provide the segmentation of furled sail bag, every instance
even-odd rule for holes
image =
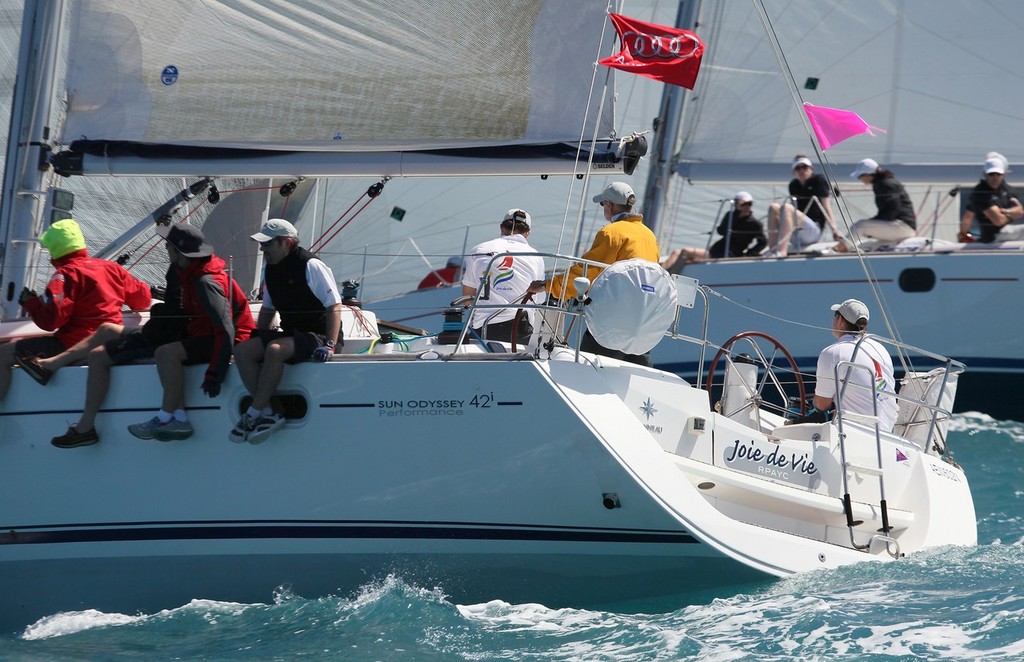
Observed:
[[[595,279],[588,293],[589,301],[584,312],[589,331],[602,346],[630,354],[644,354],[658,344],[673,321],[676,313],[677,299],[676,289],[670,274],[656,263],[637,258],[613,263]]]

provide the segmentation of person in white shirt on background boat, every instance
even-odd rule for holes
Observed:
[[[832,335],[838,340],[819,354],[815,377],[816,382],[812,411],[786,423],[825,422],[829,411],[837,399],[836,366],[841,362],[852,362],[859,366],[864,366],[867,370],[850,366],[840,368],[840,382],[838,389],[842,390],[842,405],[844,412],[874,416],[876,403],[880,431],[891,432],[895,424],[899,410],[897,398],[892,394],[895,390],[894,370],[890,355],[881,344],[870,338],[860,339],[866,333],[870,314],[866,305],[857,299],[849,299],[830,308],[833,312]]]
[[[989,152],[983,166],[983,177],[973,189],[967,209],[961,221],[961,229],[957,236],[960,241],[970,242],[975,240],[969,233],[974,219],[978,224],[981,235],[979,241],[984,244],[999,241],[1017,240],[1024,238],[1024,210],[1017,193],[1004,179],[1008,168],[1006,158],[996,152]]]
[[[804,154],[797,154],[792,163],[793,178],[788,185],[790,197],[784,202],[770,204],[768,214],[768,249],[764,257],[786,257],[789,251],[799,252],[820,240],[824,227],[827,222],[835,237],[839,237],[831,207],[831,190],[827,179],[822,175],[814,173],[812,161]]]
[[[263,274],[262,305],[257,320],[257,331],[251,339],[236,346],[235,359],[239,374],[252,398],[252,403],[229,433],[229,440],[238,443],[260,444],[286,423],[285,417],[272,409],[270,401],[283,375],[284,365],[310,361],[326,362],[343,343],[341,324],[342,300],[332,271],[316,256],[300,246],[296,228],[285,219],[269,219],[251,238],[259,244],[266,261]],[[276,315],[280,315],[280,329],[272,329],[271,325]]]
[[[670,273],[681,273],[685,265],[710,258],[715,259],[727,257],[754,257],[761,254],[768,242],[765,236],[763,224],[753,214],[754,199],[748,191],[739,191],[733,198],[732,207],[724,214],[715,231],[722,237],[706,250],[698,248],[686,247],[674,250],[660,265]]]
[[[877,211],[874,217],[857,221],[851,227],[851,238],[840,237],[835,249],[839,253],[848,251],[865,239],[874,239],[886,242],[897,243],[914,236],[916,232],[916,214],[909,196],[904,186],[897,180],[892,172],[880,166],[875,160],[868,158],[860,161],[850,176],[866,185],[872,185]]]
[[[489,297],[478,301],[482,304],[493,305],[512,304],[522,302],[532,283],[544,279],[545,272],[544,259],[538,256],[507,255],[492,262],[494,256],[507,253],[537,252],[527,241],[532,229],[532,217],[522,209],[514,208],[508,210],[500,222],[500,237],[481,243],[471,249],[462,281],[463,295],[475,296],[490,263],[491,271],[485,275],[489,282],[484,293]],[[477,309],[473,311],[471,326],[482,339],[511,342],[514,336],[517,343],[526,344],[533,333],[532,316],[525,310],[518,311],[514,306],[501,309]],[[544,294],[535,294],[532,303],[543,303]]]

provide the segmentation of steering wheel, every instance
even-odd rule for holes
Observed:
[[[806,393],[804,380],[792,355],[780,342],[768,334],[757,331],[745,331],[732,336],[722,345],[711,363],[706,383],[706,390],[711,393],[718,363],[723,356],[731,356],[734,345],[741,342],[750,349],[752,358],[762,376],[759,380],[756,392],[760,399],[770,405],[777,406],[780,412],[784,413],[788,405],[789,392],[785,386],[795,383],[791,381],[781,382],[775,370],[788,370],[794,376],[800,403],[800,415],[806,414]],[[772,383],[771,396],[780,398],[780,403],[776,404],[764,398],[765,385]],[[775,361],[780,354],[784,357],[789,366],[776,366]]]

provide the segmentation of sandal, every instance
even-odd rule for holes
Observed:
[[[30,376],[38,383],[43,386],[47,385],[54,373],[50,370],[41,365],[38,358],[33,356],[16,356],[15,359],[17,364]]]

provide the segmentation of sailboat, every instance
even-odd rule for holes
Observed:
[[[865,561],[891,562],[935,546],[976,544],[976,520],[967,477],[952,458],[945,432],[962,363],[895,342],[900,354],[920,354],[934,367],[901,394],[901,414],[892,432],[875,416],[846,409],[841,391],[834,422],[787,424],[790,389],[806,396],[801,374],[777,339],[747,335],[720,349],[690,328],[707,328],[712,296],[700,283],[641,260],[599,266],[600,276],[576,279],[578,296],[567,309],[525,302],[513,304],[559,319],[524,346],[477,338],[458,308],[440,335],[382,334],[372,309],[344,307],[344,351],[326,363],[289,366],[277,392],[288,423],[265,444],[231,444],[227,434],[247,404],[245,389],[233,370],[213,400],[200,393],[203,365],[186,368],[187,400],[196,435],[178,442],[139,441],[125,427],[159,408],[161,388],[153,365],[119,366],[98,421],[101,443],[67,451],[47,443],[76,412],[86,385],[86,367],[65,367],[43,388],[19,370],[0,408],[0,460],[9,472],[0,508],[0,627],[10,630],[61,610],[153,611],[201,598],[250,602],[270,600],[282,587],[302,596],[344,594],[391,572],[462,602],[496,599],[579,606],[680,605],[754,581]],[[233,3],[171,2],[149,6],[93,0],[27,2],[0,225],[6,246],[0,285],[7,318],[15,316],[12,296],[41,272],[36,236],[54,214],[67,214],[48,176],[185,177],[190,184],[132,232],[149,233],[223,177],[298,178],[357,173],[370,179],[461,170],[583,174],[628,170],[642,152],[635,142],[609,135],[591,87],[594,55],[611,44],[604,2],[350,2]],[[634,352],[649,349],[666,334],[710,359],[694,384],[668,372],[579,351],[583,325],[602,338],[607,331]],[[34,332],[22,319],[3,329],[7,342]],[[491,310],[483,285],[468,306]],[[71,67],[66,76],[55,74],[64,43]],[[580,261],[566,254],[547,254],[550,263]],[[480,81],[479,67],[497,63]]]
[[[956,237],[973,186],[983,177],[982,165],[991,150],[1009,156],[1008,182],[1015,183],[1014,163],[1024,151],[1019,101],[1013,94],[990,94],[1010,73],[1003,63],[1015,60],[1012,37],[989,39],[992,30],[1015,34],[1022,8],[1008,1],[967,6],[958,2],[863,2],[851,4],[762,1],[750,3],[698,3],[690,17],[708,43],[702,75],[693,93],[669,90],[678,107],[678,148],[664,153],[664,171],[648,182],[648,221],[658,228],[663,254],[682,245],[706,247],[708,235],[726,208],[709,200],[730,198],[739,189],[753,192],[756,216],[765,221],[768,204],[784,202],[794,156],[806,153],[833,187],[832,206],[842,234],[852,222],[875,214],[871,191],[849,177],[857,161],[870,156],[905,184],[917,211],[918,235],[899,244],[866,242],[860,254],[834,254],[827,226],[822,243],[786,258],[737,258],[690,264],[682,271],[720,292],[724,303],[710,337],[726,339],[738,328],[762,328],[784,337],[799,366],[811,370],[827,337],[818,324],[818,310],[849,297],[861,298],[887,313],[889,335],[898,333],[961,360],[970,368],[958,385],[957,408],[1017,419],[1022,411],[1011,398],[997,397],[1024,387],[1024,342],[1018,332],[1020,307],[1012,304],[1023,296],[1024,242],[962,243]],[[803,115],[802,103],[854,111],[882,131],[854,136],[822,152]],[[698,359],[666,344],[654,350],[657,365],[691,377]]]

